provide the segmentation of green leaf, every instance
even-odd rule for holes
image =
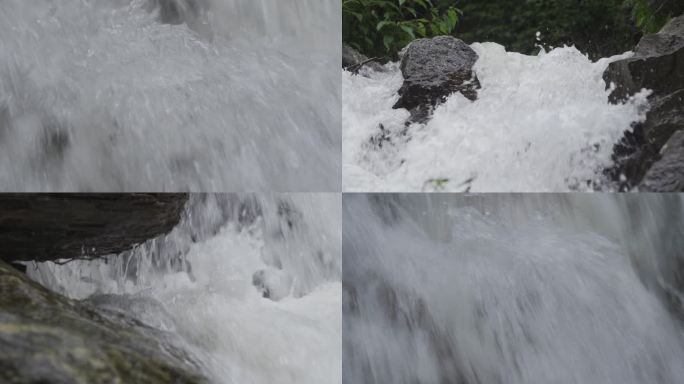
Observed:
[[[388,25],[394,25],[396,24],[392,21],[384,20],[380,22],[379,22],[376,27],[376,30],[379,31],[384,27]]]
[[[410,36],[412,40],[416,38],[413,30],[411,27],[405,24],[401,24],[400,27],[400,28],[404,31]]]

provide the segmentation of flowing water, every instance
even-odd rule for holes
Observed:
[[[29,276],[51,289],[75,299],[84,299],[102,310],[122,312],[166,333],[171,341],[189,354],[194,365],[199,365],[205,375],[217,383],[342,383],[341,364],[341,199],[339,195],[311,195],[238,196],[230,195],[192,195],[182,222],[169,234],[150,241],[129,252],[95,261],[72,261],[63,265],[48,263],[29,265]]]
[[[3,0],[0,12],[0,189],[8,191],[179,191],[330,191],[339,190],[341,168],[340,149],[340,83],[339,76],[341,19],[338,1],[326,0]]]
[[[682,327],[684,290],[684,197],[675,195],[434,195],[345,195],[343,204],[343,288],[343,367],[345,383],[642,383],[680,383],[684,381],[684,331]]]
[[[450,96],[445,103],[437,107],[431,120],[425,124],[413,124],[406,130],[404,124],[410,113],[403,109],[392,109],[403,80],[398,63],[387,64],[385,72],[365,72],[359,77],[345,71],[343,75],[343,161],[344,189],[350,191],[390,191],[555,192],[573,190],[611,189],[600,172],[611,165],[613,146],[632,123],[643,120],[647,109],[645,90],[623,105],[611,105],[602,75],[609,62],[628,57],[631,53],[593,62],[573,47],[558,48],[532,57],[507,51],[496,43],[476,43],[472,45],[479,57],[474,70],[482,86],[476,101],[471,102],[459,93]],[[380,123],[385,128],[383,146],[374,145],[370,139],[381,134]]]

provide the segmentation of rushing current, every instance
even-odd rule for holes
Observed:
[[[3,0],[0,9],[0,189],[9,191],[334,191],[340,188],[341,169],[340,106],[341,95],[339,74],[341,21],[339,2],[330,0]]]
[[[646,100],[649,91],[643,91],[624,104],[611,105],[602,75],[610,62],[627,57],[630,53],[592,62],[574,47],[558,48],[532,56],[506,51],[497,43],[476,43],[471,46],[480,57],[473,68],[482,86],[474,103],[458,93],[449,97],[445,103],[437,107],[431,120],[424,124],[412,124],[406,131],[404,124],[410,113],[404,109],[391,109],[398,99],[397,92],[403,81],[398,63],[389,63],[383,72],[373,72],[365,68],[359,77],[343,70],[343,159],[344,189],[350,191],[429,192],[433,191],[510,192],[559,192],[573,190],[612,189],[601,172],[612,164],[611,156],[614,146],[633,122],[643,121],[648,107]],[[378,135],[381,123],[390,144],[379,146],[372,144],[371,138]]]
[[[684,197],[675,195],[433,195],[344,195],[343,214],[343,334],[343,367],[345,383],[504,383],[508,384],[587,383],[684,383],[684,319],[683,302]]]
[[[83,299],[103,310],[121,312],[165,333],[172,343],[188,353],[192,364],[200,367],[201,372],[215,383],[341,383],[342,324],[341,301],[341,196],[333,194],[307,195],[238,196],[230,195],[192,195],[180,224],[170,234],[149,241],[128,252],[95,261],[75,260],[59,266],[50,262],[28,266],[29,276],[51,289],[75,299]]]

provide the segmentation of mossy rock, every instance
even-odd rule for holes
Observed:
[[[40,383],[203,383],[208,381],[198,373],[198,367],[187,354],[174,345],[172,336],[150,327],[121,313],[108,312],[95,308],[84,302],[75,301],[51,292],[0,261],[0,382],[9,384]]]

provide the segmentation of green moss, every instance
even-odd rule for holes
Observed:
[[[83,303],[74,301],[47,290],[0,261],[0,382],[15,383],[31,383],[58,380],[80,383],[106,382],[111,383],[202,383],[207,381],[197,373],[182,351],[176,349],[165,341],[164,334],[122,314],[104,316],[95,309]]]

